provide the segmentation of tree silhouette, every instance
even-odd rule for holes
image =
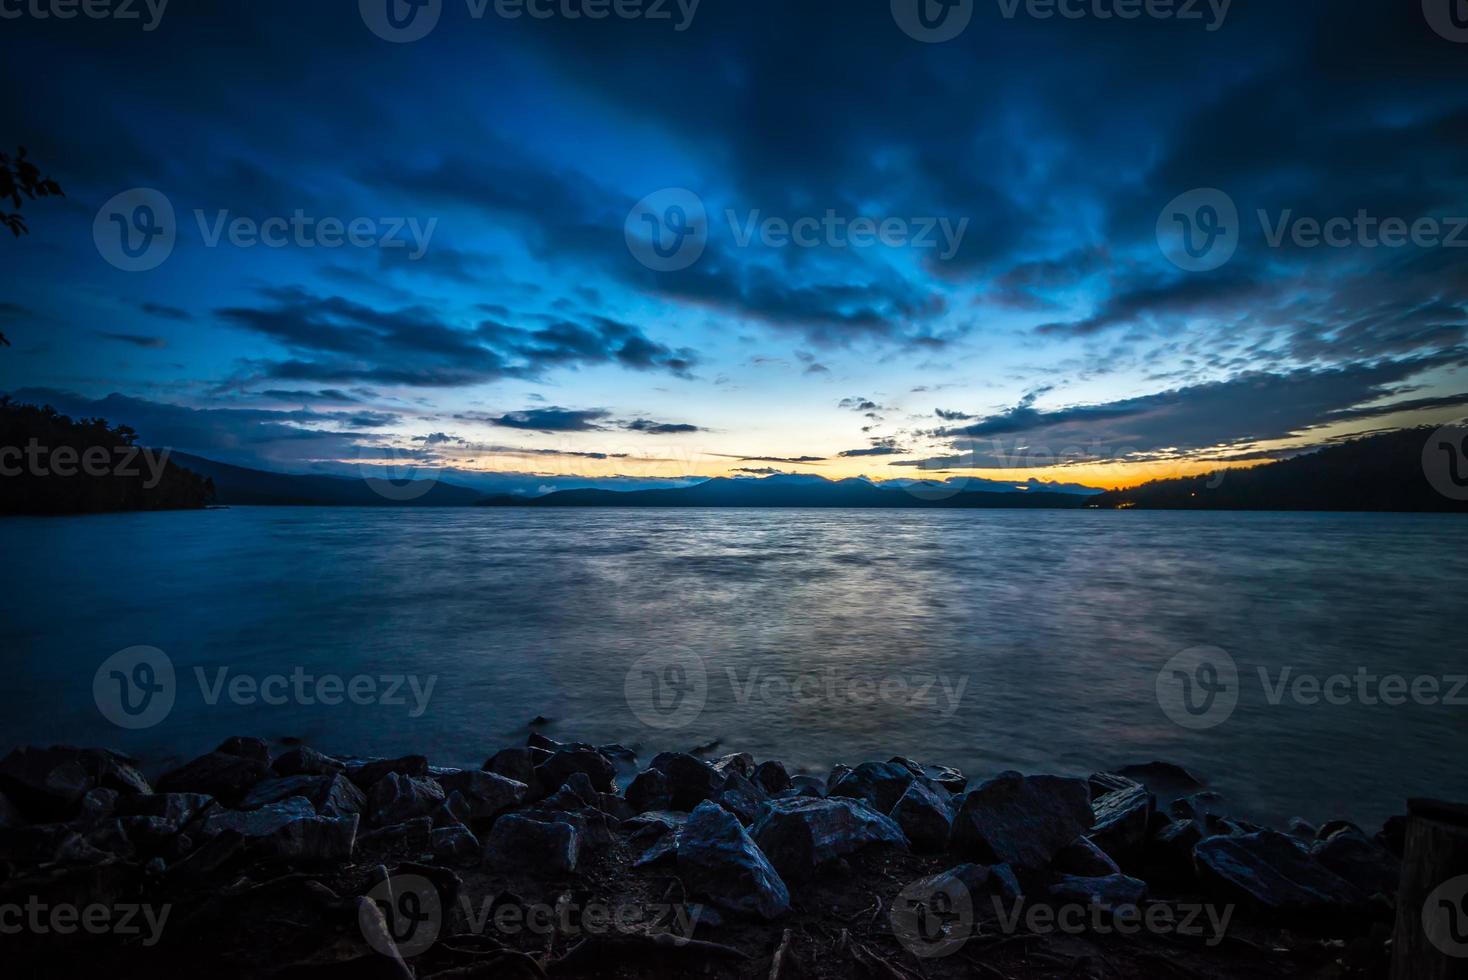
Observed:
[[[39,169],[27,159],[27,152],[24,146],[20,146],[14,158],[0,151],[0,199],[8,199],[16,210],[8,213],[0,211],[0,223],[11,230],[14,236],[18,237],[29,232],[23,215],[19,213],[24,198],[32,200],[49,196],[64,196],[64,192],[56,181],[48,177],[43,177]],[[0,332],[0,346],[10,346],[9,341]]]

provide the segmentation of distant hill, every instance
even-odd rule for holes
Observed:
[[[1437,492],[1426,478],[1423,466],[1424,450],[1435,429],[1419,428],[1361,438],[1293,458],[1248,469],[1235,469],[1212,475],[1152,482],[1137,487],[1109,492],[1088,500],[1090,506],[1110,508],[1217,510],[1468,512],[1468,502],[1455,501]]]
[[[686,488],[627,491],[580,489],[560,491],[537,497],[495,496],[481,502],[487,506],[566,507],[724,507],[779,508],[1081,508],[1092,498],[1075,493],[966,491],[956,493],[939,485],[887,489],[856,478],[834,481],[808,477],[796,479],[771,477],[762,479],[715,478]]]
[[[169,458],[213,481],[217,502],[221,504],[255,505],[364,506],[416,506],[420,507],[467,506],[479,502],[483,496],[480,492],[453,484],[430,481],[408,481],[392,484],[378,483],[381,493],[367,479],[326,476],[281,474],[224,464],[189,454],[175,452]]]

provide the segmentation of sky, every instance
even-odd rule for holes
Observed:
[[[282,472],[437,474],[480,487],[533,492],[569,486],[655,486],[709,476],[783,473],[1110,487],[1274,459],[1364,432],[1457,420],[1468,414],[1468,31],[1450,17],[1452,0],[1150,0],[423,0],[95,4],[92,17],[58,0],[2,0],[3,143],[23,146],[67,196],[23,203],[30,235],[5,242],[0,392],[133,426],[147,444]]]

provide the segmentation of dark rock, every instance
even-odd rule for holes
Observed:
[[[791,776],[791,789],[796,790],[796,795],[803,796],[824,798],[827,794],[827,782],[816,776],[802,775]]]
[[[755,915],[768,920],[776,918],[789,910],[789,894],[786,885],[764,854],[734,817],[713,803],[703,802],[696,807],[680,832],[676,858],[678,874],[690,892],[704,897],[720,908]]]
[[[736,773],[747,780],[752,778],[755,767],[754,758],[748,753],[740,752],[726,755],[712,763],[714,769],[721,777],[725,777],[731,773]]]
[[[563,747],[563,743],[537,732],[531,732],[527,739],[526,745],[530,748],[540,749],[552,754]]]
[[[1204,782],[1192,773],[1180,766],[1165,762],[1155,761],[1138,765],[1131,765],[1115,770],[1115,774],[1128,778],[1145,786],[1153,793],[1166,798],[1188,793],[1204,787]]]
[[[1093,818],[1088,784],[1084,780],[1042,775],[1028,777],[1009,771],[963,794],[953,826],[951,846],[957,852],[986,864],[1009,863],[1019,870],[1045,869],[1060,850],[1090,830]]]
[[[208,794],[182,793],[158,793],[144,796],[123,797],[119,799],[117,810],[118,816],[160,817],[181,826],[189,821],[213,800]]]
[[[1004,900],[1012,903],[1021,900],[1025,894],[1024,888],[1014,868],[1008,864],[1004,863],[989,867],[989,881],[991,889]]]
[[[99,848],[81,834],[72,832],[63,839],[55,851],[54,860],[62,864],[81,864],[90,865],[104,862],[114,857],[114,852]]]
[[[429,775],[428,759],[420,755],[410,755],[395,759],[379,759],[348,766],[346,771],[349,779],[364,791],[368,791],[385,776],[392,773],[416,779],[427,779]]]
[[[1147,839],[1154,805],[1154,798],[1142,785],[1135,785],[1108,793],[1095,799],[1091,805],[1094,821],[1091,839],[1116,860],[1124,864],[1136,862]]]
[[[916,851],[932,853],[946,850],[951,833],[953,816],[949,801],[919,781],[913,780],[889,813]]]
[[[1212,818],[1224,815],[1224,799],[1220,794],[1210,791],[1204,791],[1173,800],[1168,809],[1169,814],[1176,819],[1196,821],[1200,826],[1207,826]]]
[[[653,839],[679,829],[687,822],[688,814],[674,811],[651,811],[636,815],[624,823],[623,829],[627,831],[633,840],[644,839]]]
[[[1292,836],[1307,842],[1312,842],[1316,840],[1318,833],[1318,828],[1302,818],[1296,817],[1289,821],[1287,832]]]
[[[1355,824],[1346,820],[1332,820],[1322,825],[1317,832],[1316,839],[1322,841],[1328,840],[1340,833],[1351,833],[1364,836],[1363,831]]]
[[[1182,820],[1174,822],[1154,835],[1149,850],[1149,860],[1156,869],[1152,876],[1167,883],[1184,884],[1192,882],[1196,876],[1194,849],[1206,836],[1195,820]]]
[[[1110,856],[1090,839],[1083,837],[1059,851],[1051,865],[1052,869],[1063,874],[1084,877],[1103,877],[1120,874],[1120,868]]]
[[[1381,894],[1396,895],[1401,875],[1401,860],[1384,847],[1359,833],[1343,831],[1315,844],[1311,850],[1313,857],[1332,872],[1349,882],[1365,895]]]
[[[1048,893],[1051,899],[1058,902],[1111,910],[1126,906],[1138,907],[1147,894],[1147,884],[1141,880],[1120,874],[1112,874],[1102,877],[1084,877],[1064,875],[1048,889]]]
[[[448,863],[467,864],[476,863],[482,852],[481,844],[469,829],[460,823],[435,829],[431,833],[431,848],[435,858]]]
[[[617,743],[611,743],[596,747],[597,751],[603,756],[612,761],[619,772],[636,772],[638,762],[636,753],[631,749]]]
[[[342,763],[323,754],[307,746],[302,745],[289,750],[273,761],[272,768],[277,774],[283,776],[306,775],[327,775],[344,772],[346,767]]]
[[[247,736],[231,736],[219,745],[214,752],[255,760],[269,765],[271,761],[271,754],[268,744],[261,739]]]
[[[791,787],[791,779],[784,765],[778,761],[770,760],[760,763],[755,769],[752,781],[770,795],[781,792]]]
[[[0,830],[10,829],[21,826],[26,822],[19,810],[4,794],[0,792]]]
[[[870,845],[883,843],[906,848],[907,842],[901,829],[892,819],[871,809],[864,802],[849,798],[772,800],[763,807],[751,833],[755,842],[782,876],[789,880],[808,878],[820,865]]]
[[[527,747],[515,747],[501,750],[489,759],[483,766],[485,770],[532,787],[535,779],[534,770],[536,763],[532,756],[532,750]]]
[[[1240,836],[1215,836],[1204,840],[1195,847],[1195,860],[1199,878],[1204,884],[1232,900],[1237,900],[1276,916],[1327,917],[1361,905],[1366,898],[1359,890],[1314,859],[1301,843],[1285,835],[1268,830]]]
[[[881,813],[889,813],[916,777],[907,767],[899,763],[869,763],[864,763],[845,773],[829,784],[828,796],[861,799]]]
[[[93,788],[86,793],[78,805],[77,812],[71,823],[78,826],[89,826],[110,818],[115,814],[120,795],[116,790],[103,788]]]
[[[625,797],[629,805],[637,812],[666,810],[672,806],[672,785],[667,775],[660,770],[648,769],[635,776],[625,791]]]
[[[199,793],[211,796],[227,806],[237,805],[255,784],[274,775],[268,765],[258,760],[222,753],[210,753],[169,772],[160,778],[158,785],[159,792]]]
[[[402,775],[396,772],[389,772],[370,788],[367,795],[371,822],[378,826],[386,826],[421,817],[431,817],[445,797],[443,789],[431,780]]]
[[[252,809],[296,796],[308,799],[319,814],[334,817],[364,813],[367,807],[367,799],[360,789],[341,774],[325,775],[299,775],[266,780],[254,786],[239,804],[239,809]]]
[[[508,814],[496,819],[486,844],[485,857],[492,865],[548,870],[558,873],[568,873],[575,870],[579,859],[580,842],[576,828],[566,822],[551,822],[536,820],[520,814]]]
[[[1127,777],[1111,773],[1093,773],[1088,779],[1088,783],[1093,800],[1112,792],[1142,785]]]
[[[419,817],[390,826],[376,829],[362,834],[358,841],[362,846],[376,851],[393,850],[421,853],[431,850],[432,844],[433,821],[427,817]]]
[[[955,796],[964,792],[968,781],[966,776],[958,769],[947,766],[928,766],[923,768],[929,779],[938,786]]]
[[[1407,821],[1407,816],[1395,815],[1386,820],[1381,831],[1375,835],[1374,840],[1393,854],[1400,858],[1404,855]]]
[[[843,764],[838,763],[831,768],[824,781],[824,785],[828,788],[834,786],[839,779],[852,772],[851,767]]]
[[[768,797],[755,784],[737,772],[730,771],[725,779],[724,788],[716,802],[738,818],[743,825],[748,826],[754,822],[760,805]]]
[[[38,864],[51,861],[61,843],[76,832],[71,826],[57,823],[27,825],[0,832],[0,859],[26,864]]]
[[[216,810],[208,814],[200,831],[206,837],[215,837],[227,832],[237,834],[245,840],[251,853],[265,857],[316,862],[349,860],[353,852],[358,822],[356,814],[338,818],[319,816],[310,801],[302,797],[294,797],[250,811]]]
[[[457,824],[466,823],[471,819],[471,806],[467,799],[456,790],[447,793],[444,801],[432,816],[433,828],[439,829]]]
[[[567,747],[557,751],[547,760],[535,769],[536,778],[542,790],[555,791],[574,773],[585,773],[599,791],[610,792],[614,790],[616,769],[612,762],[590,747]]]
[[[650,767],[664,773],[668,779],[671,802],[667,808],[678,810],[691,811],[701,802],[715,799],[722,792],[724,780],[709,764],[686,753],[660,753],[650,762]]]
[[[178,832],[180,826],[173,821],[162,817],[148,816],[131,816],[119,818],[118,822],[127,839],[137,851],[147,854],[153,854],[165,847]]]
[[[447,792],[459,792],[469,804],[471,818],[475,820],[489,820],[503,812],[524,803],[529,792],[526,784],[494,773],[481,770],[458,770],[448,774],[438,776],[436,782]]]
[[[33,819],[43,820],[69,818],[85,794],[97,784],[82,761],[79,750],[66,746],[39,747],[27,746],[13,750],[0,761],[0,787],[21,810]]]

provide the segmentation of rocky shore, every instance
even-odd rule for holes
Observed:
[[[531,734],[526,744],[493,752],[479,770],[439,768],[420,755],[389,759],[332,758],[307,746],[236,737],[150,783],[134,760],[99,749],[19,747],[0,760],[0,947],[9,977],[84,975],[104,968],[109,976],[486,978],[599,977],[835,978],[1385,977],[1403,846],[1404,819],[1371,833],[1344,821],[1275,831],[1230,818],[1226,802],[1181,768],[1153,762],[1081,778],[1005,773],[980,781],[945,766],[897,758],[838,767],[819,777],[740,753],[662,753],[644,762],[622,745],[592,746]]]

